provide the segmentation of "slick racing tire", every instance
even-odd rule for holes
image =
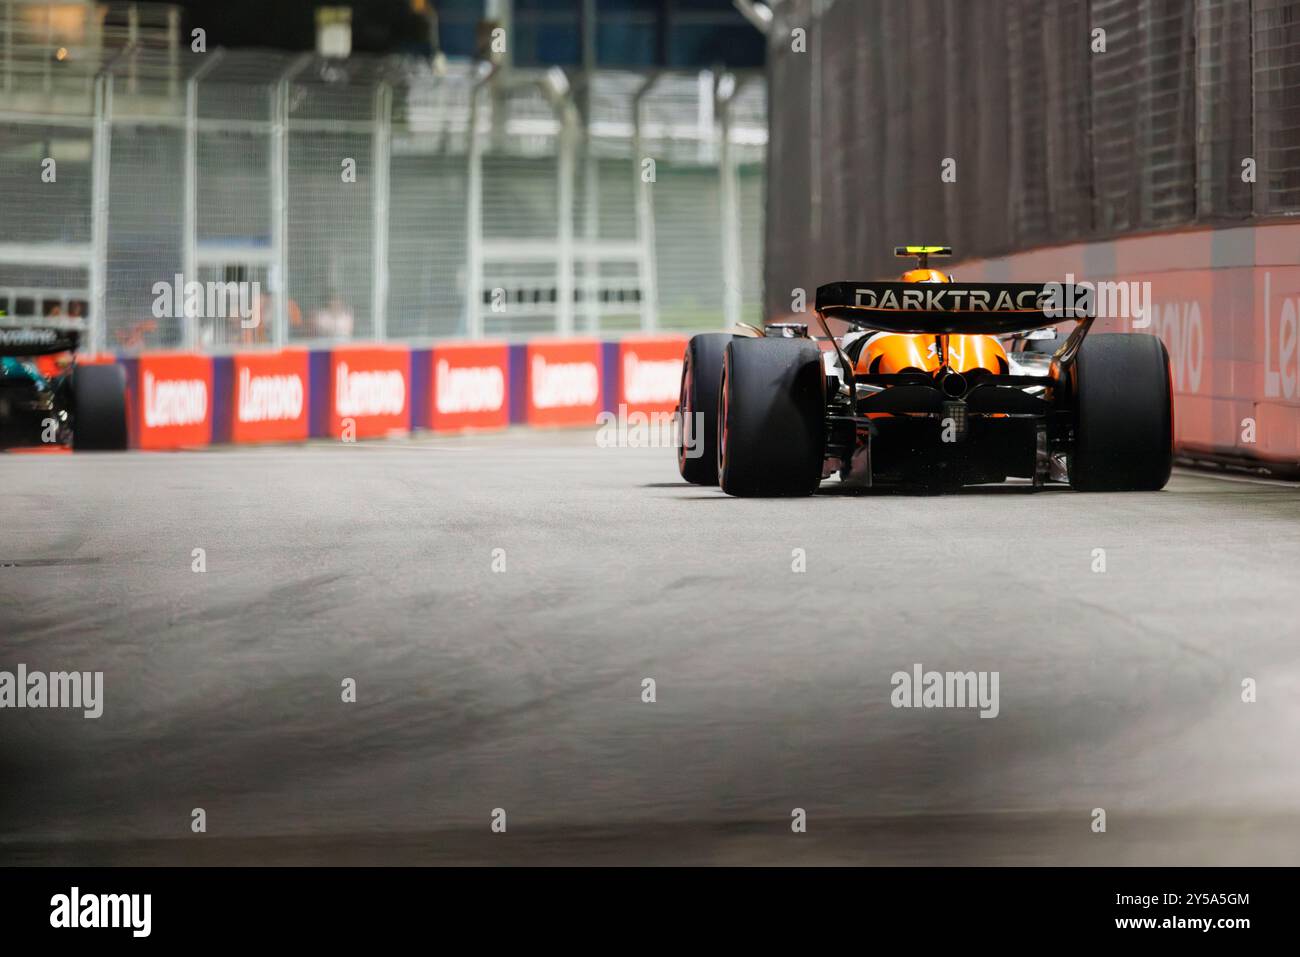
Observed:
[[[126,382],[123,368],[115,364],[77,366],[72,374],[73,446],[75,451],[107,451],[127,449]]]
[[[1072,487],[1084,491],[1154,491],[1165,487],[1171,475],[1173,427],[1172,382],[1168,354],[1160,338],[1142,334],[1103,334],[1084,338],[1072,372],[1076,410],[1075,446],[1069,456],[1069,480]]]
[[[725,350],[719,398],[719,434],[718,467],[722,491],[735,496],[803,496],[812,494],[820,484],[825,444],[825,378],[820,349],[810,340],[778,338],[735,338]]]
[[[718,418],[717,408],[724,350],[735,336],[725,333],[694,335],[687,344],[683,367],[679,403],[681,419],[677,449],[679,472],[688,482],[703,486],[716,486],[718,482],[717,462]]]

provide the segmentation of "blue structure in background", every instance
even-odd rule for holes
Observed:
[[[609,69],[682,68],[759,68],[765,63],[765,44],[762,35],[746,22],[730,0],[596,0],[596,66]],[[513,0],[511,15],[511,58],[516,67],[582,66],[584,0]],[[441,51],[452,57],[472,57],[478,48],[480,23],[488,17],[484,0],[434,0]]]

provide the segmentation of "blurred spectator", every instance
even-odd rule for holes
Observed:
[[[311,334],[316,337],[335,339],[347,339],[352,337],[354,329],[354,317],[351,307],[344,303],[336,292],[330,298],[327,305],[315,311],[312,318]]]

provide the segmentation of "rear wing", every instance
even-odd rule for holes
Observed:
[[[887,281],[883,282],[836,282],[818,287],[815,310],[824,317],[840,319],[865,328],[894,333],[939,335],[952,334],[1011,335],[1062,322],[1091,318],[1095,312],[1095,297],[1077,292],[1075,285],[1062,283],[913,283]]]
[[[76,351],[80,341],[80,330],[74,328],[32,325],[0,325],[0,356],[9,356],[22,357],[55,354]]]

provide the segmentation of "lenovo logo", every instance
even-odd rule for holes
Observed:
[[[273,421],[296,421],[303,413],[305,393],[302,379],[294,374],[254,376],[250,369],[244,368],[239,373],[237,389],[237,417],[239,422],[246,423]]]
[[[202,424],[206,419],[208,407],[208,387],[205,381],[198,379],[169,379],[157,380],[152,372],[145,371],[143,375],[143,410],[144,424],[151,428]]]
[[[506,397],[506,385],[504,373],[499,366],[480,366],[452,367],[446,359],[439,359],[436,364],[435,383],[435,405],[438,412],[444,414],[497,411],[503,408]]]
[[[586,361],[566,363],[548,363],[543,355],[534,355],[531,367],[531,388],[533,405],[538,409],[591,406],[598,401],[600,384],[599,371],[594,363]]]
[[[623,396],[628,404],[672,402],[678,398],[683,364],[682,359],[652,360],[643,360],[634,352],[629,352],[624,355],[622,374]]]
[[[339,362],[336,373],[335,412],[340,416],[398,415],[405,411],[406,381],[401,372],[395,370],[351,371],[346,362]]]
[[[1272,272],[1266,272],[1264,278],[1264,393],[1266,397],[1292,399],[1300,393],[1300,295],[1283,296],[1275,325],[1272,304]]]
[[[1183,393],[1199,393],[1204,362],[1204,334],[1199,304],[1194,300],[1153,305],[1148,311],[1155,317],[1154,332],[1162,338],[1169,352],[1171,369],[1176,390]]]

